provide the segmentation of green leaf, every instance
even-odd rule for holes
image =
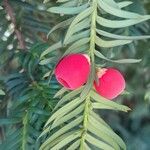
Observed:
[[[105,142],[112,146],[115,150],[120,150],[119,145],[108,135],[100,131],[99,129],[95,128],[89,123],[88,126],[88,130],[92,133],[94,134]]]
[[[67,114],[59,119],[55,120],[51,126],[51,130],[52,129],[59,126],[64,123],[75,117],[76,117],[83,111],[84,107],[83,103],[82,105],[81,105],[68,114]]]
[[[0,6],[0,10],[2,10],[4,8]]]
[[[89,117],[89,123],[94,127],[101,132],[105,132],[103,133],[106,134],[106,135],[111,137],[116,143],[118,143],[119,146],[124,150],[126,150],[126,146],[122,139],[111,129],[106,126],[102,124],[97,120],[95,118]]]
[[[94,53],[96,56],[102,59],[115,63],[122,63],[120,64],[124,63],[122,64],[129,63],[137,63],[141,61],[141,59],[127,59],[113,60],[109,59],[103,55],[103,54],[96,50],[95,49]]]
[[[2,90],[0,90],[0,95],[5,95],[5,92]]]
[[[118,4],[119,8],[123,8],[128,6],[134,3],[130,1],[122,1],[124,2],[119,2]]]
[[[67,40],[65,44],[73,43],[75,41],[80,40],[80,39],[89,37],[90,33],[90,30],[86,30],[84,31],[80,33],[81,32],[74,34],[76,35],[73,35]]]
[[[95,41],[98,46],[100,47],[109,48],[123,45],[128,44],[132,42],[132,40],[117,40],[107,41],[103,40],[97,36],[96,37]]]
[[[96,30],[99,35],[101,35],[105,37],[114,38],[112,39],[126,40],[138,40],[145,39],[149,39],[150,37],[149,35],[145,36],[126,36],[113,34],[102,30],[96,29],[98,30]]]
[[[123,28],[131,26],[145,21],[150,19],[150,16],[144,16],[134,19],[120,20],[112,20],[106,19],[102,17],[98,16],[97,19],[97,23],[102,26],[110,28]]]
[[[93,150],[86,144],[88,143],[84,143],[84,146],[85,150]]]
[[[114,0],[105,0],[105,2],[115,8],[119,8],[117,4]]]
[[[39,64],[42,65],[50,64],[51,63],[56,61],[56,58],[54,57],[50,57],[52,58],[49,58],[41,60]]]
[[[61,6],[66,7],[75,7],[82,5],[81,4],[80,2],[80,5],[78,4],[78,0],[74,0],[72,1],[68,1],[60,6],[63,7]]]
[[[53,134],[42,144],[41,149],[42,149],[51,143],[51,142],[64,133],[68,132],[68,131],[81,123],[83,119],[83,116],[81,116],[79,117],[67,124],[65,126],[58,130]]]
[[[88,18],[86,18],[84,19],[77,24],[75,25],[74,26],[70,31],[70,32],[67,33],[67,38],[71,37],[72,35],[78,32],[88,28],[90,27],[90,19]]]
[[[69,136],[63,140],[53,147],[50,149],[53,150],[64,148],[62,147],[66,145],[69,143],[82,135],[81,134],[80,132],[77,132]]]
[[[94,118],[100,123],[107,127],[108,128],[112,130],[110,126],[97,114],[93,111],[90,111],[90,116]]]
[[[91,134],[87,134],[86,136],[86,140],[91,144],[96,146],[98,148],[105,150],[116,150],[107,144],[99,140],[98,140],[90,135]]]
[[[48,11],[48,12],[60,14],[67,14],[71,15],[80,13],[81,12],[89,6],[88,2],[87,4],[81,5],[83,6],[73,7],[52,7],[46,10]]]
[[[61,96],[66,92],[69,91],[65,88],[61,88],[54,96],[54,98],[57,98]]]
[[[78,48],[79,48],[84,45],[88,43],[89,43],[90,39],[88,38],[84,38],[82,39],[78,41],[77,41],[70,46],[65,52],[63,55],[64,56],[71,53],[72,51]]]
[[[90,7],[88,8],[75,17],[76,18],[72,21],[71,25],[70,25],[64,40],[64,44],[66,44],[70,36],[67,35],[70,35],[70,31],[71,33],[75,25],[85,18],[91,14],[92,10],[92,8]]]
[[[70,18],[66,20],[59,23],[50,30],[47,36],[50,36],[51,33],[60,28],[63,28],[69,25],[70,25],[74,18],[73,16],[72,18]]]
[[[78,148],[80,144],[80,140],[78,140],[76,141],[65,150],[73,150]]]
[[[73,130],[75,131],[70,131],[66,133],[59,136],[59,137],[52,141],[50,145],[47,145],[47,149],[48,148],[52,147],[57,144],[65,138],[75,133],[76,132],[80,131],[78,130]]]
[[[48,118],[47,124],[46,122],[45,127],[49,124],[54,120],[57,118],[58,119],[62,117],[64,115],[68,113],[74,108],[79,105],[82,101],[81,102],[80,98],[77,98],[73,100],[68,103],[59,109],[54,113],[53,114],[50,118],[49,120]]]
[[[91,68],[91,70],[89,78],[81,94],[80,93],[80,98],[83,100],[86,98],[92,88],[94,79],[95,79],[95,65],[92,61]]]
[[[77,89],[73,91],[72,91],[67,94],[59,101],[54,109],[55,110],[63,104],[69,100],[74,98],[76,96],[82,91],[83,87]]]
[[[108,109],[108,108],[121,111],[125,111],[126,112],[130,110],[130,108],[126,106],[118,104],[112,101],[106,99],[100,96],[100,95],[93,91],[92,90],[90,94],[91,98],[92,98],[97,102],[99,103],[96,103],[92,106],[96,109],[102,109],[100,108],[106,109],[104,108]]]
[[[132,18],[130,19],[135,18],[139,18],[143,16],[135,13],[134,13],[123,10],[122,10],[112,7],[103,0],[98,0],[98,3],[100,7],[101,8],[108,13],[115,16],[123,18]]]
[[[41,58],[48,54],[49,53],[50,53],[62,47],[62,42],[60,41],[56,43],[51,46],[42,53],[40,57]]]

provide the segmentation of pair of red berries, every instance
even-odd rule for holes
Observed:
[[[72,90],[76,89],[80,87],[87,82],[90,72],[90,59],[87,55],[81,54],[70,54],[61,59],[57,65],[55,69],[55,75],[58,82],[66,88]],[[122,93],[125,88],[125,82],[124,78],[121,73],[117,70],[113,68],[103,68],[98,70],[97,74],[99,82],[100,83],[96,83],[94,80],[94,86],[96,91],[102,96],[108,99],[113,99]]]

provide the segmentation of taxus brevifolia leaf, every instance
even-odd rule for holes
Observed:
[[[121,48],[132,43],[136,40],[141,40],[150,38],[149,35],[138,36],[138,35],[131,36],[125,32],[134,26],[150,19],[150,15],[144,15],[128,11],[124,8],[134,4],[129,1],[117,2],[113,0],[103,0],[81,1],[79,2],[71,0],[58,0],[53,7],[48,8],[48,11],[55,14],[59,14],[62,18],[61,22],[58,22],[49,32],[48,36],[49,38],[57,31],[63,31],[63,35],[61,39],[44,51],[41,56],[41,62],[44,66],[49,64],[47,63],[52,61],[50,56],[53,52],[61,49],[61,58],[69,54],[76,53],[84,53],[90,55],[91,71],[87,83],[82,87],[73,91],[70,91],[63,88],[56,93],[54,97],[60,99],[44,127],[42,134],[40,136],[41,139],[46,138],[41,146],[40,150],[51,149],[90,149],[94,148],[108,150],[126,150],[126,146],[122,139],[116,134],[106,122],[102,119],[100,115],[96,114],[97,110],[108,110],[128,112],[131,108],[106,99],[95,92],[93,88],[93,82],[96,78],[96,74],[97,66],[103,66],[103,64],[98,64],[99,60],[104,60],[113,63],[123,64],[132,63],[137,63],[141,61],[141,59],[126,59],[122,58],[117,60],[113,58],[109,59],[104,55],[102,50],[106,49],[106,53],[116,48]],[[51,2],[47,0],[46,2]]]

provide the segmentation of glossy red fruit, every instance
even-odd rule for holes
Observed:
[[[101,69],[97,72],[99,83],[94,82],[94,85],[97,92],[103,97],[107,99],[111,100],[115,98],[123,92],[125,88],[125,81],[123,75],[117,70],[113,68],[109,68],[105,69],[106,68],[102,69]]]
[[[90,73],[90,63],[88,55],[80,54],[71,54],[64,57],[64,58],[60,60],[55,69],[55,75],[58,82],[66,88],[72,90],[76,89],[82,86],[87,80]]]

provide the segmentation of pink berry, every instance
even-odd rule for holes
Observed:
[[[76,89],[82,86],[88,79],[88,77],[90,73],[90,57],[89,59],[88,55],[80,54],[70,54],[61,59],[57,65],[55,69],[55,75],[58,82],[66,88],[72,90]]]
[[[111,100],[115,98],[123,92],[125,88],[125,81],[123,75],[117,70],[113,68],[109,68],[105,69],[106,68],[102,69],[101,69],[97,72],[99,83],[94,82],[94,85],[97,92],[103,97],[107,99]]]

